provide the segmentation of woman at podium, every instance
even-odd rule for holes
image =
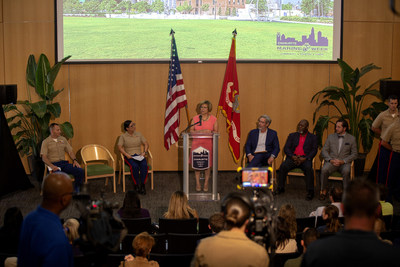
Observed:
[[[217,118],[209,113],[212,111],[212,105],[210,101],[206,100],[198,103],[196,110],[198,114],[192,118],[192,122],[197,124],[191,128],[191,133],[209,133],[218,132],[218,127]],[[205,180],[203,189],[206,193],[208,190],[208,184],[210,176],[210,170],[212,166],[212,150],[213,152],[212,143],[212,138],[208,138],[206,139],[193,139],[192,144],[192,150],[201,147],[208,150],[210,155],[209,162],[209,168],[204,169],[205,175]],[[200,178],[200,170],[195,170],[196,186],[196,190],[197,192],[201,191]]]

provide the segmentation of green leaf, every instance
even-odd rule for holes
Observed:
[[[47,81],[49,84],[54,84],[54,82],[63,63],[68,60],[71,56],[66,56],[68,57],[63,58],[60,62],[56,63],[50,70],[47,77],[48,78]]]
[[[59,103],[57,103],[59,102],[47,105],[47,111],[51,113],[55,118],[58,118],[60,116],[61,112],[61,107]]]
[[[372,121],[371,119],[367,119],[363,118],[364,119],[361,119],[359,124],[358,126],[360,130],[361,138],[361,142],[363,147],[364,153],[368,153],[371,149],[373,144],[373,139],[374,135],[372,131],[371,132]]]
[[[50,65],[47,57],[43,54],[41,54],[39,58],[37,70],[36,75],[36,85],[35,89],[36,91],[42,99],[46,100],[46,96],[48,92],[47,76],[48,72],[50,69]]]
[[[26,77],[28,84],[32,87],[36,87],[36,76],[37,66],[35,58],[35,56],[31,54],[28,59],[26,70]]]
[[[53,93],[52,94],[48,96],[50,101],[51,101],[60,93],[65,89],[63,87],[61,90],[57,90],[53,91]]]
[[[30,103],[28,104],[32,110],[35,115],[40,118],[41,118],[45,115],[47,108],[47,106],[46,101],[38,101],[40,102]]]
[[[73,128],[72,124],[68,122],[64,122],[63,124],[60,124],[60,127],[62,131],[64,136],[68,139],[73,138],[74,135]]]
[[[322,147],[322,139],[324,130],[325,130],[328,128],[331,117],[326,115],[327,116],[323,116],[321,115],[317,121],[313,131],[317,136],[318,144],[319,147]]]

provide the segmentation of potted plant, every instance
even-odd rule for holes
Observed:
[[[56,118],[60,117],[61,111],[61,107],[59,103],[54,101],[55,97],[65,89],[57,90],[54,89],[54,83],[62,64],[71,57],[69,55],[51,67],[48,59],[45,54],[41,54],[37,63],[33,54],[28,57],[26,72],[26,78],[28,85],[28,100],[18,101],[16,105],[5,105],[4,110],[9,113],[7,121],[11,130],[13,130],[13,136],[18,150],[21,156],[27,155],[31,173],[40,181],[43,175],[44,165],[41,160],[40,155],[40,150],[42,142],[49,134],[49,128],[50,120]],[[68,138],[73,138],[73,126],[68,122],[63,122],[60,126],[65,137]],[[32,102],[30,88],[34,88],[40,100],[36,102]]]
[[[341,77],[343,88],[335,86],[328,86],[314,95],[311,100],[311,103],[315,102],[318,105],[313,115],[313,123],[315,123],[314,131],[318,138],[318,145],[322,148],[322,139],[323,133],[328,127],[330,123],[334,124],[337,119],[342,118],[348,120],[349,124],[348,132],[356,138],[358,152],[362,146],[362,152],[366,154],[372,149],[374,134],[370,129],[373,121],[381,111],[387,109],[387,105],[382,101],[382,97],[379,91],[373,88],[381,79],[374,82],[362,90],[359,84],[360,79],[366,74],[373,70],[382,69],[372,63],[359,68],[354,69],[341,59],[338,59],[338,64],[341,69]],[[327,115],[320,115],[315,124],[316,116],[323,107],[331,107],[335,109],[334,115],[329,115],[329,108]],[[365,103],[366,98],[370,96],[379,100],[367,105]],[[355,169],[364,170],[364,166]]]

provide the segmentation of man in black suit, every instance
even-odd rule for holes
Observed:
[[[314,196],[314,175],[312,161],[317,152],[317,138],[315,135],[308,132],[309,122],[304,119],[297,124],[297,132],[291,133],[288,137],[284,149],[286,155],[286,159],[280,166],[278,182],[278,188],[274,193],[279,194],[284,192],[285,182],[288,172],[294,168],[298,168],[302,169],[305,175],[307,195],[306,196],[306,200],[312,200]]]

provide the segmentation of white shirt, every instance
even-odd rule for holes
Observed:
[[[266,144],[266,140],[268,129],[263,133],[262,134],[261,130],[259,130],[259,134],[257,146],[255,150],[255,153],[260,152],[266,152],[266,148],[265,150],[266,145],[264,144]]]

